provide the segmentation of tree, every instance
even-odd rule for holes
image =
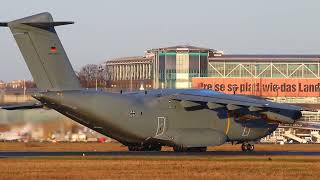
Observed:
[[[78,73],[79,80],[83,87],[92,88],[96,86],[96,82],[98,87],[104,87],[106,81],[105,76],[105,69],[102,65],[88,64],[84,66],[83,66]]]

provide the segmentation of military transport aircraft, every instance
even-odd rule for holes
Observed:
[[[242,151],[253,151],[255,146],[249,143],[270,134],[282,123],[291,124],[301,117],[300,107],[271,102],[261,98],[238,95],[230,95],[209,90],[183,89],[164,89],[123,93],[109,93],[101,91],[90,91],[81,87],[55,30],[55,26],[71,24],[74,22],[54,22],[50,13],[42,13],[13,21],[0,24],[0,26],[9,27],[17,43],[36,84],[42,91],[32,96],[40,102],[35,104],[25,104],[18,106],[1,107],[6,110],[39,108],[44,107],[53,109],[81,124],[116,140],[127,146],[130,151],[160,151],[162,146],[172,146],[175,152],[196,151],[206,151],[207,147],[221,145],[227,142],[242,143]]]

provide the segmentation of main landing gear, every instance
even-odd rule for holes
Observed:
[[[129,151],[161,151],[162,146],[160,145],[147,145],[143,146],[133,145],[129,145],[128,148]]]
[[[190,147],[190,148],[179,146],[174,146],[173,148],[174,152],[206,152],[207,148],[208,147]]]
[[[243,143],[241,147],[242,151],[245,152],[253,152],[254,150],[254,145],[247,143]]]

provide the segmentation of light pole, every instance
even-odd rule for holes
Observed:
[[[23,83],[23,97],[25,103],[26,100],[26,83],[24,78]]]
[[[133,79],[132,75],[133,77],[133,73],[132,69],[134,65],[132,67],[131,65],[130,72],[130,91],[131,93],[133,89],[132,85],[133,86],[132,82],[133,83],[132,81]]]
[[[97,78],[96,76],[95,83],[95,88],[97,92],[97,87],[98,89],[97,84]]]

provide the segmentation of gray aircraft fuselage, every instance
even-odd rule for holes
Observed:
[[[180,102],[171,100],[168,95],[181,92],[186,92],[191,91],[196,92],[197,90],[165,90],[158,90],[144,91],[129,93],[108,93],[100,91],[90,91],[84,90],[80,91],[48,92],[34,95],[34,97],[47,106],[90,128],[115,139],[126,145],[140,144],[146,142],[150,139],[156,138],[160,130],[162,134],[171,129],[212,129],[226,135],[226,141],[235,141],[239,142],[252,141],[256,140],[269,134],[277,128],[278,124],[259,123],[255,123],[247,124],[242,121],[236,121],[235,114],[224,108],[213,110],[204,107],[194,110],[186,110],[186,108],[182,107]],[[171,146],[175,144],[174,140],[159,141],[159,143]],[[159,127],[159,119],[162,119],[164,123],[163,127]],[[216,137],[202,137],[205,138],[218,138]],[[223,95],[232,97],[234,95]]]

